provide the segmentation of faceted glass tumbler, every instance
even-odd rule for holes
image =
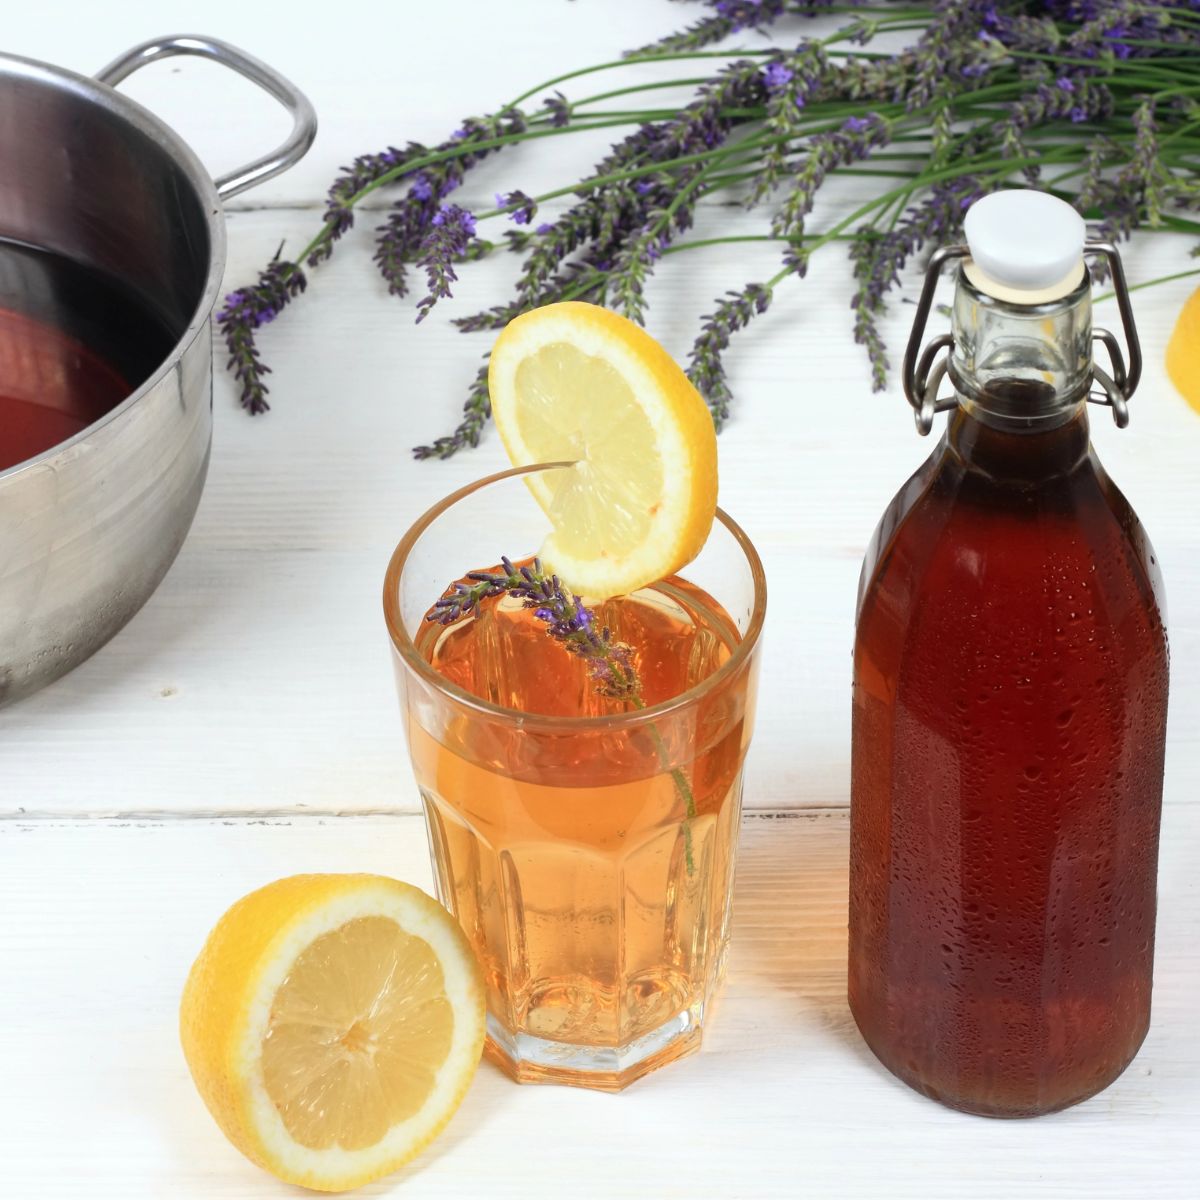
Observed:
[[[501,557],[534,551],[548,529],[522,478],[528,467],[480,480],[449,497],[419,519],[397,547],[387,571],[384,600],[409,750],[423,802],[439,898],[459,919],[480,958],[488,990],[488,1055],[517,1081],[564,1083],[612,1091],[699,1047],[706,1016],[724,972],[745,757],[753,724],[759,641],[765,610],[765,582],[759,557],[741,529],[720,511],[701,555],[680,574],[718,606],[730,649],[721,666],[690,689],[647,709],[600,716],[550,717],[493,704],[456,686],[434,669],[417,645],[429,609],[450,582]]]

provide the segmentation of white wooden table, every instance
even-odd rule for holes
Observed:
[[[451,488],[502,465],[496,438],[446,463],[414,463],[407,449],[450,429],[487,338],[457,335],[448,319],[503,296],[514,270],[507,258],[466,267],[455,300],[417,329],[411,303],[387,298],[369,263],[372,213],[313,277],[310,294],[261,337],[272,367],[272,413],[253,421],[240,412],[230,380],[218,376],[213,470],[195,526],[174,568],[149,604],[111,644],[67,678],[0,716],[0,1196],[233,1200],[295,1194],[240,1158],[216,1130],[193,1089],[176,1041],[176,1006],[185,971],[215,918],[244,891],[298,870],[373,870],[430,885],[418,800],[403,750],[379,602],[384,562],[407,522]],[[1130,428],[1120,436],[1099,412],[1095,442],[1154,536],[1168,584],[1173,662],[1154,1025],[1143,1051],[1124,1077],[1095,1100],[1040,1122],[999,1123],[953,1114],[909,1092],[877,1065],[858,1039],[844,1002],[850,642],[858,560],[883,505],[931,445],[917,438],[898,386],[873,397],[861,353],[850,338],[849,273],[837,248],[816,258],[808,281],[781,286],[773,311],[739,340],[728,361],[739,399],[721,443],[722,500],[760,546],[772,585],[759,725],[752,754],[729,983],[702,1053],[615,1096],[513,1086],[487,1064],[444,1137],[409,1169],[366,1190],[375,1195],[838,1197],[1195,1197],[1199,1192],[1200,1049],[1195,1030],[1200,988],[1200,818],[1195,707],[1200,697],[1200,421],[1169,388],[1160,362],[1187,280],[1137,297],[1147,369]],[[317,225],[325,186],[350,156],[411,137],[430,142],[552,72],[607,59],[695,15],[661,0],[468,0],[333,7],[229,0],[7,5],[2,48],[88,72],[150,34],[198,31],[224,37],[267,59],[309,92],[323,123],[315,148],[300,167],[230,205],[229,285],[246,283],[282,241],[294,249]],[[176,59],[131,79],[127,90],[176,125],[216,172],[255,156],[287,127],[268,99],[207,64]],[[699,315],[722,289],[774,271],[774,253],[735,245],[677,259],[651,289],[651,331],[682,357]],[[484,208],[499,187],[539,191],[569,181],[604,148],[599,133],[503,155],[476,170],[462,198]],[[1133,281],[1179,270],[1189,243],[1160,235],[1139,238],[1126,254]],[[752,227],[736,207],[704,211],[702,229]],[[911,307],[896,303],[887,327],[897,359]]]

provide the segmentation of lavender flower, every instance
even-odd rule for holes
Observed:
[[[1071,56],[1097,59],[1099,67],[1106,61],[1129,58],[1133,50],[1132,42],[1140,40],[1154,41],[1162,39],[1171,26],[1170,3],[1147,4],[1142,0],[1109,0],[1103,3],[1072,6],[1083,24],[1065,41],[1064,52]]]
[[[479,143],[522,133],[526,127],[524,115],[517,110],[509,109],[495,116],[482,119],[468,118],[449,140],[436,148],[436,152],[457,151],[456,156],[422,168],[404,197],[394,205],[385,224],[377,230],[375,261],[392,294],[403,297],[408,292],[407,265],[422,256],[423,246],[432,226],[434,218],[446,197],[460,186],[467,171],[491,153],[490,149],[475,150],[469,149]]]
[[[669,204],[656,205],[646,212],[644,223],[617,251],[612,268],[612,286],[617,306],[626,316],[640,324],[644,324],[646,304],[644,294],[645,284],[657,262],[669,246],[676,232],[685,230],[692,225],[696,189],[702,179],[702,169],[697,165],[681,173],[677,178],[678,191]]]
[[[564,127],[570,123],[570,105],[566,98],[561,92],[557,90],[543,101],[543,105],[549,114],[551,125],[555,127]]]
[[[1112,178],[1106,172],[1112,164],[1122,163],[1125,156],[1122,146],[1107,137],[1096,137],[1092,143],[1086,156],[1084,179],[1077,198],[1077,205],[1083,211],[1095,210],[1103,215],[1093,230],[1099,240],[1118,242],[1129,236],[1140,215],[1141,199],[1136,182],[1125,169]],[[1109,272],[1106,259],[1098,259],[1089,265],[1093,282],[1103,282],[1108,278]]]
[[[451,434],[438,438],[432,444],[416,447],[413,452],[415,458],[420,459],[434,458],[447,459],[462,449],[478,446],[484,425],[491,415],[490,397],[488,389],[488,368],[486,363],[478,369],[463,406],[463,419]]]
[[[476,218],[468,211],[456,205],[444,205],[431,217],[428,230],[418,250],[418,262],[426,270],[429,292],[418,304],[417,323],[423,321],[438,299],[451,296],[450,284],[458,279],[453,264],[466,258],[476,227]]]
[[[330,187],[325,214],[326,236],[308,257],[308,265],[315,266],[332,255],[333,242],[339,239],[354,225],[354,214],[351,206],[357,195],[362,189],[398,169],[424,151],[424,147],[410,142],[405,150],[389,147],[381,153],[358,156],[350,167],[342,167],[342,173]]]
[[[926,243],[945,244],[958,239],[966,208],[983,193],[978,180],[974,175],[966,175],[934,185],[928,196],[910,207],[901,220],[889,232],[870,231],[855,240],[850,251],[857,286],[851,304],[855,316],[854,327],[855,341],[866,348],[872,369],[873,390],[880,391],[886,386],[888,367],[886,348],[877,326],[877,317],[883,310],[886,293],[900,283],[900,272],[907,263]]]
[[[938,18],[931,22],[906,57],[905,101],[910,112],[928,106],[955,84],[967,89],[982,86],[986,69],[991,63],[1003,61],[1007,51],[1001,41],[980,28],[984,12],[991,6],[978,0],[940,0]]]
[[[803,43],[793,54],[771,61],[763,75],[768,92],[765,127],[772,139],[766,150],[747,203],[751,206],[758,203],[776,187],[788,170],[788,157],[794,139],[798,138],[804,109],[808,101],[820,89],[828,63],[824,49],[818,42]]]
[[[739,291],[730,291],[718,301],[712,313],[705,315],[702,329],[690,352],[687,374],[707,403],[719,432],[728,417],[732,394],[728,386],[722,355],[727,348],[733,333],[746,327],[755,316],[766,311],[772,299],[771,290],[760,283],[750,283]]]
[[[777,212],[772,224],[772,231],[778,237],[796,240],[803,234],[805,218],[812,208],[816,193],[827,177],[836,168],[868,157],[872,150],[886,144],[890,135],[889,122],[877,113],[871,113],[864,117],[849,116],[839,131],[814,135],[809,139],[807,156],[802,167],[795,174],[792,189]],[[786,260],[794,263],[801,274],[803,259],[790,248]]]
[[[1123,172],[1122,185],[1140,190],[1141,206],[1145,213],[1148,226],[1155,227],[1161,224],[1163,207],[1169,193],[1171,178],[1160,161],[1155,114],[1155,100],[1147,96],[1134,111],[1134,152]]]
[[[1044,125],[1047,121],[1065,118],[1076,124],[1107,115],[1112,109],[1113,100],[1109,88],[1079,73],[1068,78],[1070,89],[1042,81],[1020,99],[1008,105],[1008,116],[999,126],[1001,150],[1007,157],[1035,157],[1026,147],[1024,135],[1030,129]],[[1023,167],[1023,173],[1030,184],[1037,185],[1041,172],[1035,164]]]
[[[471,572],[465,577],[469,582],[457,582],[433,607],[425,619],[447,626],[476,611],[485,599],[505,594],[521,600],[525,608],[533,610],[534,616],[545,624],[547,632],[571,654],[584,660],[588,673],[601,695],[640,705],[641,691],[631,649],[627,644],[616,641],[609,628],[599,626],[593,613],[583,603],[581,598],[564,589],[558,577],[546,574],[539,559],[535,558],[531,566],[516,567],[509,558],[503,557],[501,573]]]
[[[305,274],[298,264],[279,258],[282,248],[260,275],[255,285],[230,292],[225,299],[225,305],[216,317],[229,351],[228,365],[241,384],[241,404],[253,415],[269,410],[266,396],[269,390],[261,378],[271,371],[262,361],[256,344],[255,331],[272,321],[287,304],[308,286]]]
[[[770,63],[765,70],[763,75],[766,88],[771,92],[781,91],[794,77],[794,72],[781,61],[776,60]]]
[[[628,234],[612,240],[613,259],[611,292],[616,298],[618,307],[630,318],[643,324],[645,311],[644,287],[657,262],[678,233],[691,227],[696,199],[706,174],[702,163],[679,166],[656,197],[655,189],[637,195],[643,206],[636,222],[627,222]],[[734,105],[760,105],[765,95],[765,84],[758,63],[741,59],[726,66],[714,81],[701,87],[699,98],[687,106],[675,120],[664,123],[652,148],[661,156],[685,156],[722,145],[734,123],[728,111]]]
[[[510,216],[514,223],[520,225],[528,225],[537,211],[537,203],[523,191],[515,190],[506,195],[502,193],[495,193],[495,199],[497,207],[503,209],[511,209]]]

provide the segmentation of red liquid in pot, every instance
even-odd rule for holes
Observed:
[[[47,251],[0,240],[0,471],[29,459],[76,435],[126,398],[166,359],[175,339],[166,324],[130,289],[98,271]]]

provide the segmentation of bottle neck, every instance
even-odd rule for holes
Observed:
[[[960,408],[980,423],[1010,433],[1046,431],[1072,422],[1088,394],[1092,377],[1092,341],[1090,276],[1084,268],[1080,283],[1060,298],[1040,304],[1018,304],[983,293],[960,269],[952,315],[954,343],[948,373],[957,392]]]
[[[969,471],[987,476],[994,480],[1022,485],[1032,485],[1075,471],[1090,455],[1090,429],[1086,402],[1078,401],[1054,423],[1041,422],[1034,426],[999,427],[990,413],[968,406],[961,406],[951,413],[946,432],[946,444],[951,454]]]

